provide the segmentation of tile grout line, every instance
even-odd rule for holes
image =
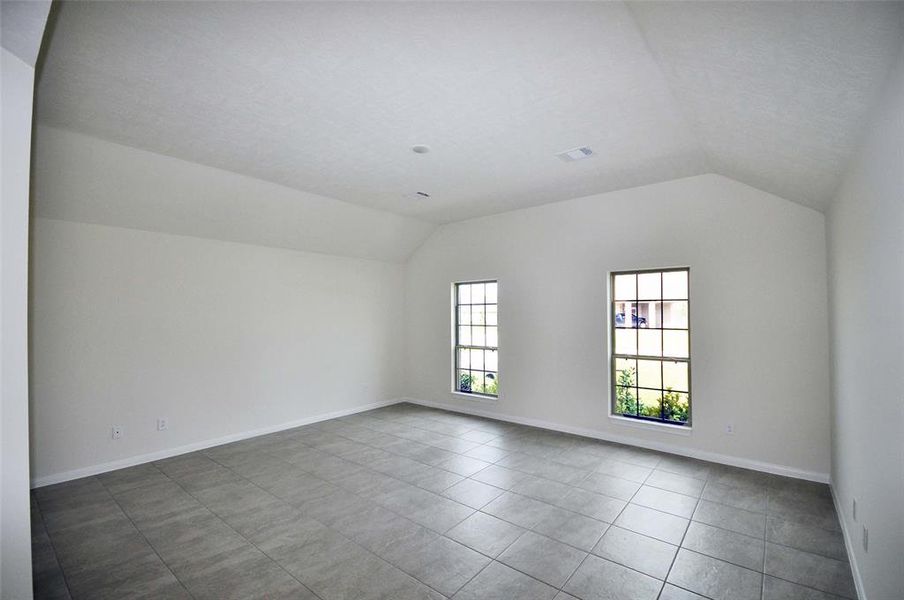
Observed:
[[[184,492],[196,501],[199,505],[203,507],[237,535],[269,559],[291,578],[296,581],[306,590],[307,590],[316,597],[323,600],[321,596],[317,594],[290,572],[278,561],[237,530],[223,517],[188,490],[178,481],[174,479],[164,472],[163,474]]]
[[[613,477],[634,483],[640,483],[639,487],[633,494],[616,516],[613,522],[619,518],[629,504],[631,504],[639,491],[646,485],[653,488],[665,490],[665,491],[685,495],[680,492],[676,492],[663,488],[659,488],[654,484],[648,484],[647,480],[657,471],[664,473],[669,473],[676,476],[694,479],[704,482],[704,487],[710,483],[717,483],[712,478],[712,472],[707,472],[707,477],[701,480],[697,477],[687,475],[681,472],[670,471],[663,468],[659,468],[663,461],[662,457],[658,458],[656,463],[651,467],[648,463],[641,464],[625,460],[620,456],[607,457],[603,455],[597,457],[599,461],[611,460],[616,461],[620,464],[627,464],[650,469],[650,473],[647,474],[643,482],[639,482],[633,481],[614,475],[605,472],[601,472],[595,469],[587,471],[586,467],[577,467],[572,463],[561,462],[555,459],[558,457],[562,457],[570,451],[580,451],[581,449],[577,447],[562,446],[554,444],[547,444],[543,441],[536,442],[544,448],[549,448],[551,453],[536,454],[522,451],[526,448],[525,444],[530,445],[531,439],[523,440],[525,430],[529,432],[532,428],[525,426],[521,426],[510,428],[506,428],[501,434],[483,429],[477,426],[467,429],[460,434],[451,435],[432,429],[427,429],[412,423],[396,421],[390,418],[386,418],[376,417],[372,414],[368,415],[368,413],[372,413],[377,411],[369,411],[356,416],[360,416],[367,415],[385,423],[390,423],[402,427],[407,427],[432,434],[442,436],[446,438],[472,443],[477,445],[465,451],[450,450],[424,442],[420,440],[401,436],[394,433],[390,433],[377,429],[373,429],[362,424],[359,424],[351,419],[346,423],[342,420],[346,418],[338,418],[334,420],[324,422],[326,423],[339,421],[351,428],[371,432],[399,440],[401,442],[406,442],[419,445],[428,448],[435,448],[456,456],[461,456],[488,463],[485,467],[479,471],[466,476],[446,469],[442,467],[436,466],[447,460],[452,460],[454,456],[434,464],[427,463],[407,455],[398,453],[372,444],[368,442],[363,442],[357,439],[343,435],[344,432],[341,428],[336,430],[319,427],[323,424],[314,424],[302,427],[295,428],[294,431],[299,431],[307,428],[318,431],[328,436],[334,436],[343,440],[347,440],[352,443],[357,445],[386,453],[386,454],[402,458],[420,464],[424,465],[429,468],[451,473],[463,478],[458,481],[440,490],[423,488],[416,483],[412,483],[389,474],[374,469],[367,464],[358,463],[332,451],[321,449],[329,444],[329,443],[318,446],[313,446],[307,443],[302,440],[298,440],[300,444],[304,447],[323,454],[327,456],[331,456],[360,468],[364,471],[401,482],[403,484],[449,500],[453,502],[458,502],[444,495],[448,489],[461,482],[466,480],[470,480],[483,483],[473,477],[478,473],[484,470],[490,466],[496,465],[505,468],[510,469],[512,468],[497,464],[510,456],[521,455],[533,460],[541,461],[544,463],[550,463],[565,466],[569,468],[584,472],[579,482],[582,482],[589,478],[595,473],[600,473],[609,477]],[[314,473],[305,470],[300,464],[285,460],[281,456],[274,454],[273,447],[269,447],[262,445],[263,448],[262,453],[272,457],[281,462],[298,469],[302,472],[344,490],[349,491],[348,489],[336,484],[333,479],[326,479]],[[483,447],[493,448],[505,454],[494,460],[488,460],[485,458],[479,458],[468,455],[468,453]],[[562,507],[542,499],[503,488],[496,488],[502,490],[502,493],[510,492],[513,494],[555,507],[564,511],[584,516],[588,518],[593,518],[573,510]],[[287,502],[268,491],[246,477],[237,473],[230,467],[208,456],[202,451],[198,451],[198,454],[204,455],[213,462],[222,467],[228,470],[243,480],[247,481],[262,490],[269,495],[283,502]],[[482,514],[489,514],[482,511],[492,500],[479,509],[473,509],[472,506],[463,505],[472,510],[471,514],[463,519],[457,524],[447,529],[439,534],[441,536],[456,543],[460,543],[445,535],[450,531],[456,527],[462,522],[466,520],[478,512]],[[485,432],[489,435],[495,436],[485,442],[480,442],[473,440],[469,440],[460,436],[472,431],[480,431]],[[703,500],[703,493],[701,490],[701,495],[696,497],[695,509],[688,521],[688,527],[686,527],[684,533],[676,551],[676,557],[678,552],[682,549],[685,538],[691,522],[700,522],[693,519],[693,514],[695,514],[697,508]],[[508,436],[514,437],[517,441],[519,450],[511,450],[498,446],[490,445],[494,442],[498,443],[500,440],[504,440]],[[461,587],[465,586],[484,570],[494,562],[498,562],[503,565],[505,564],[493,557],[491,557],[465,545],[463,546],[488,558],[489,562]],[[377,554],[360,545],[351,538],[341,532],[326,524],[321,522],[317,519],[312,519],[319,522],[330,530],[336,532],[344,538],[349,540],[361,547],[369,553],[374,555],[388,563]],[[560,483],[574,489],[582,489],[573,484],[569,484],[550,479],[546,477],[535,475],[537,474],[517,469],[511,469],[519,473],[524,473],[532,477],[537,477],[541,479],[546,479],[555,483]],[[772,480],[767,480],[767,482],[758,487],[763,487],[766,493],[767,499],[767,513],[754,513],[757,514],[762,514],[768,519],[770,515],[768,511],[768,502],[770,499],[771,493],[774,489],[769,482]],[[377,503],[376,506],[380,506],[389,512],[395,514],[420,527],[425,527],[417,522],[412,521],[403,515],[399,515],[394,509],[389,509]],[[591,550],[565,582],[564,586],[574,575],[574,574],[587,559],[592,554]],[[726,506],[733,509],[740,510],[746,510],[739,507],[707,499],[708,502],[713,502],[722,506]],[[112,497],[121,511],[126,514],[122,507],[109,491],[105,484],[101,483],[108,495]],[[199,501],[194,495],[183,488],[182,485],[164,473],[168,479],[175,482],[184,491],[197,501]],[[128,514],[126,515],[134,528],[140,532],[148,544],[147,539]],[[622,444],[611,444],[603,442],[598,442],[607,446],[613,446],[620,449],[621,447],[630,448],[630,446],[626,446]],[[522,533],[496,556],[498,556],[503,553],[523,535]],[[218,514],[213,511],[203,503],[200,504],[222,521],[223,519]],[[533,527],[527,528],[523,528],[519,525],[512,523],[514,525],[520,528],[542,535],[544,535],[535,531]],[[764,546],[764,560],[763,581],[765,581],[765,541],[765,531],[763,540]],[[672,563],[666,576],[666,580],[674,565],[676,558],[673,557]],[[430,419],[439,424],[446,425],[446,421],[438,419]],[[747,486],[737,486],[728,484],[728,488],[743,489]],[[260,551],[255,544],[240,534],[239,535],[245,540]],[[583,552],[588,552],[584,550],[563,542],[559,542]],[[726,531],[732,531],[713,525],[703,524]],[[734,564],[715,557],[709,557],[729,564]],[[581,436],[575,436],[565,435],[566,440],[574,437],[578,438]],[[362,496],[356,492],[349,492],[358,497],[362,499]],[[774,517],[785,520],[783,515],[778,514]],[[268,435],[257,436],[260,438],[265,438],[275,434],[266,434]],[[661,594],[667,581],[663,581],[663,584],[660,589]],[[598,494],[602,496],[611,497],[605,494],[601,494],[587,490],[588,492]],[[808,553],[807,551],[789,547],[800,552]],[[289,504],[294,510],[299,511],[294,505]],[[505,566],[519,572],[519,570],[506,565]],[[608,524],[606,531],[608,531],[612,524]],[[524,573],[524,575],[530,577],[535,580],[534,577]],[[511,522],[504,519],[499,520],[509,523]],[[409,575],[416,581],[420,581],[415,577]],[[646,507],[658,511],[658,508]],[[740,535],[745,535],[738,532],[731,532]],[[660,511],[666,514],[672,514],[665,511]],[[824,528],[813,526],[818,529],[824,529]],[[429,419],[429,416],[425,416],[424,419]],[[679,515],[674,515],[682,518],[686,518]],[[605,535],[605,531],[600,537],[601,538]],[[825,556],[823,557],[832,559],[832,557]],[[51,545],[53,545],[53,541],[51,537]],[[150,547],[156,552],[156,548]],[[690,553],[694,551],[687,549]],[[647,537],[645,534],[638,534]],[[818,557],[823,555],[815,554]],[[663,453],[653,453],[654,455]],[[40,513],[40,503],[38,507]],[[495,515],[490,515],[498,519]],[[548,437],[544,434],[543,438]],[[565,434],[556,434],[560,436]],[[406,571],[400,569],[403,573]],[[180,579],[180,585],[183,585]],[[257,450],[253,448],[249,450]],[[616,498],[616,500],[624,501]],[[789,521],[795,523],[797,521]],[[827,529],[825,531],[833,531]],[[157,554],[161,560],[163,559]],[[228,446],[228,443],[223,446]],[[736,565],[743,568],[741,565]],[[303,585],[303,582],[298,581]],[[765,588],[762,585],[761,589]],[[48,531],[48,538],[50,536]],[[267,556],[273,560],[272,557]],[[238,445],[240,442],[236,442]],[[588,452],[588,454],[594,454]],[[234,529],[226,523],[232,529]],[[428,526],[426,529],[430,529]],[[702,556],[708,556],[704,554]],[[791,582],[800,585],[795,582]],[[495,488],[496,486],[491,486]],[[635,571],[636,569],[631,569]]]
[[[511,568],[536,581],[541,581],[532,576],[522,572],[515,568],[508,565],[497,560],[497,557],[500,556],[520,539],[527,531],[525,531],[520,534],[501,551],[497,555],[496,557],[490,557],[487,555],[467,546],[470,549],[481,554],[490,558],[490,561],[483,567],[473,576],[466,582],[457,589],[449,598],[452,598],[472,581],[478,577],[483,571],[490,567],[493,563],[497,563],[501,564],[506,567]],[[539,583],[544,583],[545,585],[549,585],[542,581]],[[486,514],[485,512],[480,514]],[[476,512],[480,512],[479,510]],[[444,533],[444,537],[446,537]]]
[[[665,589],[665,587],[668,583],[668,579],[677,560],[678,555],[684,546],[683,546],[688,530],[693,522],[693,516],[696,512],[697,508],[700,504],[705,488],[705,483],[703,488],[700,493],[702,494],[697,498],[694,510],[691,516],[688,520],[688,524],[685,529],[674,556],[663,580],[663,584],[660,590],[660,597]]]
[[[708,473],[707,479],[700,479],[696,477],[691,476],[662,469],[658,469],[659,464],[658,463],[652,467],[648,467],[645,465],[640,465],[636,463],[627,463],[630,464],[636,464],[637,466],[641,466],[652,469],[652,471],[660,470],[667,473],[671,473],[671,474],[686,478],[693,479],[704,482],[704,487],[711,482],[714,483],[718,483],[709,479],[711,473]],[[764,492],[766,492],[767,504],[767,512],[761,513],[754,511],[745,511],[747,512],[751,512],[765,516],[764,521],[770,516],[768,510],[768,502],[771,495],[770,493],[774,488],[769,484],[776,478],[772,477],[765,477],[766,483],[755,486],[758,487],[762,487]],[[728,532],[733,533],[740,535],[747,535],[731,530],[727,529],[714,525],[707,524],[700,521],[694,521],[693,516],[690,518],[688,518],[688,528],[686,528],[681,541],[678,547],[679,552],[683,548],[682,544],[684,543],[684,539],[689,528],[691,522],[696,522]],[[705,554],[699,553],[689,549],[685,548],[684,549],[695,554],[700,554],[709,558],[723,562],[727,564],[731,564],[738,567],[747,569],[748,568],[741,565],[736,565],[733,563],[714,557],[709,556]],[[726,506],[733,509],[740,510],[747,510],[742,508],[712,500],[706,499],[706,501],[721,505],[722,506]],[[703,490],[701,490],[701,495],[695,497],[697,501],[695,505],[695,509],[694,514],[696,513],[696,507],[704,500],[703,495]],[[721,485],[735,489],[742,490],[745,486],[741,486],[726,484],[719,484]],[[524,496],[545,503],[545,501],[521,494],[519,494],[511,490],[505,490],[512,493]],[[542,460],[549,460],[548,458],[531,455],[527,455],[534,458],[538,458]],[[664,488],[656,488],[658,489],[662,489],[669,492],[678,493],[682,495],[687,495],[680,492],[674,492],[673,490],[669,490]],[[787,547],[800,552],[808,553],[807,551],[794,548],[788,545]],[[808,586],[795,582],[790,582],[796,585],[801,585],[809,589],[817,589],[815,588],[811,588]],[[765,560],[765,546],[766,542],[765,537],[765,532],[762,540],[764,544],[764,562]],[[587,474],[581,481],[582,481],[590,477],[591,474],[597,471],[593,471]],[[625,509],[629,503],[630,504],[637,492],[635,492],[631,499],[626,503]],[[526,473],[532,476],[537,477],[536,475],[515,469],[511,469],[520,472]],[[834,560],[838,560],[831,557],[815,554],[817,556],[823,556],[824,558],[828,558]],[[613,475],[608,475],[616,478],[623,479],[623,478]],[[677,557],[677,550],[676,552],[676,557],[673,561],[672,567],[674,566],[674,561]],[[745,472],[749,470],[743,469],[739,469],[743,472]],[[814,526],[815,528],[819,529],[823,529],[825,528]],[[646,485],[646,480],[640,486]],[[755,539],[759,539],[751,536],[746,536]],[[669,575],[671,571],[672,566],[669,568]],[[488,442],[482,445],[489,445],[489,440]],[[652,472],[647,476],[647,480],[652,473]],[[666,582],[665,580],[663,583],[663,589]],[[494,465],[499,462],[500,461],[495,461]],[[782,518],[780,515],[775,518]],[[831,531],[833,530],[824,529],[826,531]],[[623,512],[624,508],[623,508],[619,515]],[[657,486],[651,485],[652,488]],[[778,545],[785,546],[782,544],[776,544]],[[518,451],[513,452],[518,454]],[[764,578],[766,573],[763,573]],[[511,523],[515,526],[517,524]],[[667,573],[666,580],[667,580],[668,575]],[[498,438],[503,436],[497,436]],[[488,512],[483,514],[489,514]],[[489,516],[495,516],[494,514]],[[506,468],[511,468],[509,467],[503,467]],[[664,511],[658,511],[661,512],[666,512]],[[664,513],[667,514],[672,514],[670,513]],[[754,573],[755,571],[750,570]],[[555,460],[551,462],[556,462]],[[637,483],[636,481],[632,483]],[[565,485],[570,485],[569,483]],[[568,510],[567,508],[563,510]],[[658,510],[657,508],[653,510]],[[616,519],[619,517],[617,515]],[[643,533],[639,535],[644,535]],[[649,537],[648,535],[644,537]],[[655,537],[651,539],[656,539]],[[839,562],[844,562],[843,560]],[[680,587],[679,585],[675,587]],[[618,460],[617,458],[614,460]],[[479,512],[483,512],[482,510]],[[498,459],[501,460],[503,459]],[[571,486],[574,487],[576,486]],[[604,495],[606,494],[601,494]],[[677,516],[679,515],[674,515]],[[680,517],[683,518],[685,517]],[[765,522],[764,525],[765,527]],[[633,532],[636,533],[638,532]],[[626,567],[629,568],[631,567]],[[639,572],[641,571],[636,571]],[[816,590],[819,591],[821,590]]]
[[[197,598],[189,589],[187,585],[178,577],[167,562],[160,555],[156,547],[148,540],[146,535],[137,525],[129,514],[125,510],[122,506],[119,501],[106,484],[100,479],[97,480],[122,513],[129,521],[134,529],[139,533],[144,541],[174,578],[191,598]],[[151,463],[154,469],[161,473],[164,477],[168,477],[157,467]],[[142,487],[138,485],[135,489]]]
[[[536,580],[536,578],[521,571],[507,564],[497,560],[499,559],[495,557],[490,557],[485,554],[467,546],[464,546],[471,550],[479,553],[490,558],[490,563],[489,563],[477,573],[474,577],[475,577],[486,568],[493,562],[499,562],[507,567],[522,573],[522,574]],[[490,516],[492,516],[496,518],[500,518],[493,515],[488,514],[490,513],[485,513],[480,509],[475,509],[474,513],[473,513],[464,519],[463,519],[458,523],[455,526],[451,527],[444,532],[440,534],[443,537],[445,537],[450,540],[456,543],[460,543],[445,535],[448,531],[450,531],[456,527],[463,522],[472,516],[477,512],[481,512],[482,514],[486,514]],[[536,533],[539,535],[544,535],[537,532],[535,531],[531,528],[525,528],[518,525],[509,521],[505,521],[505,519],[499,519],[501,520],[516,526],[522,529],[525,529],[525,534],[528,530],[529,531]],[[551,506],[555,506],[544,501],[526,496],[522,494],[519,494],[510,490],[504,490],[504,492],[510,492],[514,494],[520,495],[527,498],[538,501],[542,502]],[[338,455],[332,453],[327,450],[320,450],[319,448],[313,447],[311,447],[322,452],[324,452],[331,455],[341,459],[346,460],[348,460]],[[336,435],[345,439],[349,439],[351,441],[359,443],[363,443],[361,442],[357,442],[357,441],[342,435],[341,433],[338,433],[334,431],[330,431],[329,433],[332,433]],[[463,480],[468,479],[472,479],[474,481],[476,481],[479,483],[484,483],[477,480],[474,480],[471,478],[476,474],[480,472],[479,470],[478,472],[474,473],[470,476],[464,476]],[[590,477],[595,471],[591,471],[582,477],[581,481],[582,481]],[[565,545],[569,545],[568,546],[576,549],[582,552],[586,552],[589,557],[591,553],[582,549],[574,547],[569,544],[566,543]],[[502,458],[501,458],[496,461],[491,463],[485,467],[481,471],[493,465],[498,463],[498,460],[502,460]],[[574,514],[581,514],[574,511],[560,507],[556,506],[556,508],[560,508],[568,512],[572,512]],[[470,451],[478,447],[486,446],[489,442],[490,441],[477,445],[476,447],[469,450]],[[505,548],[507,549],[519,539],[523,536],[523,532],[520,536]],[[366,469],[367,469],[373,472],[380,473],[379,471],[376,471],[372,469],[365,465],[360,465],[362,466]],[[374,447],[368,444],[364,443],[362,444],[370,447]],[[424,443],[414,440],[408,440],[410,441],[414,441],[417,443]],[[395,436],[392,434],[388,434],[386,435],[391,435],[394,437],[398,437],[400,436]],[[404,455],[400,455],[398,456],[402,456],[405,458],[409,458],[410,460],[410,457],[405,457]],[[457,482],[456,484],[451,484],[453,485],[448,487],[451,487],[461,482]],[[435,468],[439,468],[432,465],[428,465],[426,466],[431,466]],[[554,588],[555,589],[559,589],[560,591],[560,588],[555,588],[555,586],[549,586]],[[394,510],[393,512],[392,509],[387,509],[396,514]],[[499,554],[501,557],[502,552],[506,551],[505,550],[505,549]],[[456,453],[459,454],[463,456],[465,455],[462,453]],[[546,585],[549,585],[544,582],[540,582]],[[230,468],[225,465],[223,465],[224,467],[228,468]],[[399,438],[404,440],[408,438],[406,438]],[[529,473],[526,474],[534,476],[533,475]],[[398,515],[401,516],[404,518],[406,518],[402,515]],[[468,582],[467,582],[463,585],[467,585]],[[424,584],[429,586],[427,587],[430,587],[427,583]],[[381,450],[383,449],[381,448],[376,448]],[[411,459],[415,461],[417,460],[415,459]],[[583,563],[583,559],[581,563],[582,565]],[[414,484],[408,484],[411,485],[416,485]],[[387,452],[391,453],[392,452],[386,451]],[[392,477],[392,476],[387,475],[387,476]],[[404,482],[402,483],[408,483],[406,482],[402,481]],[[617,500],[621,500],[616,498],[615,498]],[[578,569],[579,567],[581,565],[578,565]],[[572,576],[569,576],[569,580],[570,578]],[[488,461],[483,461],[486,462],[490,462]],[[502,467],[505,468],[509,468],[507,467]],[[520,472],[524,472],[522,471],[517,471]],[[649,474],[646,476],[649,477]],[[638,483],[636,482],[631,482],[634,483]],[[487,485],[491,485],[489,484],[484,484]],[[568,484],[563,484],[566,485],[570,485]],[[429,444],[425,444],[423,445],[427,445]],[[453,452],[455,451],[451,451],[449,452]],[[350,461],[348,462],[352,462],[354,461]],[[355,463],[353,464],[357,464],[359,463]],[[424,464],[426,463],[422,463],[420,464]],[[574,487],[576,486],[572,486],[570,487]],[[498,488],[496,489],[500,489],[502,488]],[[629,502],[625,504],[627,505]],[[585,516],[587,515],[583,515],[581,516]],[[593,517],[589,517],[587,518],[591,518]],[[547,537],[549,536],[545,536],[543,537]],[[559,540],[555,540],[553,541],[557,541]],[[559,543],[563,543],[565,542],[561,542]],[[631,567],[627,567],[625,568],[629,568]],[[623,509],[621,510],[624,510],[624,506]],[[576,567],[575,572],[577,569]],[[486,503],[489,504],[489,503],[490,502]],[[453,436],[448,436],[451,437]],[[499,437],[498,435],[497,438]],[[303,443],[305,442],[300,442]],[[278,458],[280,457],[275,457]],[[401,481],[403,480],[398,480]],[[562,482],[557,482],[560,483]],[[491,486],[494,487],[496,486]],[[429,491],[431,490],[426,490]],[[632,497],[633,499],[633,494]],[[472,507],[467,507],[470,508]],[[599,521],[602,522],[604,521]],[[549,538],[552,539],[554,538]],[[586,561],[586,556],[585,559]],[[633,570],[635,569],[630,569]],[[425,582],[420,582],[423,583]],[[459,590],[461,589],[460,587]]]
[[[657,489],[663,490],[668,492],[677,493],[684,496],[692,497],[696,499],[695,509],[694,513],[696,512],[696,508],[702,500],[703,490],[701,490],[701,496],[689,496],[680,492],[674,492],[676,491],[663,488],[657,487],[653,484],[647,484],[647,481],[652,474],[656,471],[661,469],[658,469],[658,463],[651,467],[645,465],[641,465],[637,463],[634,463],[623,461],[617,458],[612,459],[622,463],[631,464],[636,466],[640,466],[646,468],[648,468],[652,471],[645,477],[644,482],[640,483],[641,487],[645,485],[650,485],[650,487],[654,487]],[[689,517],[682,517],[679,515],[673,515],[681,518],[685,518],[689,521],[688,526],[689,529],[690,522],[698,522],[708,526],[722,530],[727,532],[734,533],[741,535],[747,535],[738,532],[715,525],[711,525],[707,523],[704,523],[700,521],[694,521],[693,516]],[[675,473],[671,471],[661,470],[662,472],[669,473],[676,476],[685,478],[692,479],[703,482],[704,486],[710,482],[709,477],[705,479],[700,479],[700,478],[682,474],[680,473]],[[544,500],[516,492],[511,489],[505,491],[525,497],[551,505],[566,511],[575,512],[565,508],[549,503]],[[512,469],[510,470],[516,471],[520,473],[524,473],[529,476],[536,477],[542,479],[547,479],[529,472],[520,470],[516,468],[505,467],[497,463],[507,457],[503,457],[492,463],[503,468]],[[761,513],[754,511],[748,511],[739,507],[721,503],[717,501],[709,500],[707,498],[707,501],[734,509],[739,510],[743,510],[747,512],[751,512],[756,514],[760,514],[766,517],[770,516],[766,513]],[[513,454],[521,454],[529,457],[546,461],[547,460],[553,462],[558,462],[553,460],[546,457],[537,456],[517,451],[513,451],[509,456]],[[724,559],[714,557],[704,554],[692,551],[686,548],[684,549],[695,553],[696,554],[700,554],[709,558],[737,566],[743,568],[748,569],[742,565],[737,565],[728,561],[722,560]],[[616,475],[611,475],[607,473],[601,473],[601,474],[623,480],[628,481],[632,483],[638,483],[638,482],[625,479]],[[581,480],[582,481],[587,479],[595,473],[600,471],[594,470],[587,473]],[[631,504],[632,501],[637,492],[635,492],[632,496],[630,500],[627,501],[626,505],[619,514],[616,518],[616,520],[621,513],[625,507],[626,509],[628,504]],[[682,549],[682,546],[680,544],[682,544],[684,540],[684,536],[686,535],[687,529],[685,529],[685,533],[682,537],[681,543],[677,546],[678,550]],[[730,487],[736,489],[742,489],[744,487],[721,484],[726,486],[724,487]],[[768,493],[771,488],[767,484],[764,486],[767,493],[767,499],[768,497]],[[494,440],[490,440],[477,447],[485,446],[489,444]],[[658,509],[652,509],[658,512],[662,512],[669,515],[673,514],[665,511],[662,511]],[[569,484],[564,484],[574,488],[581,489],[586,489],[584,488],[577,488],[577,486]],[[619,565],[625,567],[638,572],[643,573],[625,565]],[[583,551],[583,550],[570,545],[570,544],[565,543],[569,546],[578,550]],[[522,527],[509,521],[505,521],[515,526]],[[466,479],[473,479],[473,475],[466,477]],[[494,517],[499,518],[489,513],[482,513],[487,514]],[[604,494],[599,494],[605,496],[612,498],[611,496]],[[532,528],[525,528],[530,531],[534,531]],[[644,534],[638,534],[647,537],[651,537]],[[345,437],[340,434],[342,433],[337,433],[340,437]],[[561,482],[557,482],[554,480],[548,480],[558,483],[563,483]],[[497,436],[495,440],[503,436]],[[478,512],[484,512],[481,508]],[[612,499],[618,500],[622,499],[616,498]],[[796,550],[798,550],[792,547],[788,547]],[[663,587],[664,589],[665,582],[664,580]],[[765,538],[763,538],[764,543],[765,545]],[[799,550],[798,551],[804,552],[806,551]],[[506,519],[499,519],[504,521]],[[446,436],[449,437],[455,437],[453,436]],[[754,539],[760,539],[758,538],[751,538]],[[563,462],[558,464],[564,464]],[[583,470],[582,468],[577,470]],[[590,489],[585,491],[591,491]],[[540,533],[536,531],[534,533]],[[592,554],[592,550],[591,552],[588,554]],[[677,550],[676,552],[676,558],[677,556]],[[403,439],[408,439],[406,438],[400,438]],[[424,443],[422,442],[416,442],[419,443]],[[594,493],[599,493],[597,492],[591,492]],[[650,538],[653,539],[658,539],[656,538]],[[674,563],[675,558],[672,562]],[[411,427],[416,427],[415,425]],[[387,435],[392,435],[391,433]],[[397,435],[393,437],[398,437]],[[338,456],[337,454],[333,456]],[[564,466],[569,466],[568,464]],[[501,487],[497,489],[502,489]],[[580,512],[576,514],[581,514]],[[631,531],[634,533],[639,533],[635,532]],[[751,535],[747,537],[752,537]],[[619,562],[615,564],[620,564]],[[671,566],[669,571],[671,571]],[[800,583],[796,585],[801,585]],[[814,587],[810,589],[815,589]],[[668,575],[667,573],[666,579]],[[642,574],[646,575],[645,573]],[[474,480],[479,481],[480,480]],[[427,445],[429,444],[424,444]],[[605,459],[600,459],[603,460]],[[573,468],[575,467],[570,467]],[[482,483],[484,482],[479,482]],[[489,485],[491,484],[486,484]],[[637,505],[640,506],[642,505]],[[587,515],[582,515],[585,516]],[[542,535],[544,534],[539,534]],[[549,536],[544,536],[547,537]],[[560,542],[563,543],[565,542]],[[829,558],[831,557],[826,557]]]
[[[68,576],[63,566],[60,562],[58,553],[52,537],[46,526],[46,522],[44,520],[43,512],[40,506],[40,501],[35,497],[36,506],[41,519],[41,523],[54,555],[54,559],[56,562],[68,594],[71,599],[72,593]]]
[[[633,499],[642,487],[645,484],[641,483],[637,490],[633,493],[631,497],[625,504],[613,520],[609,527],[614,526],[615,523],[622,514],[627,508],[630,504]],[[591,550],[584,558],[564,583],[561,589],[563,591],[568,584],[574,576],[580,569],[587,560],[591,555],[596,557]],[[608,533],[609,529],[608,527],[607,530],[600,536],[600,540]],[[585,477],[580,481],[582,482],[589,478],[593,474],[591,473]],[[650,473],[644,478],[644,482],[652,475],[652,469]],[[635,569],[630,569],[636,572],[640,573],[641,572]],[[626,568],[631,568],[623,565],[618,565]],[[618,562],[613,564],[619,564]],[[600,556],[596,558],[601,558]],[[601,560],[606,560],[605,558]],[[599,543],[599,540],[596,542]]]
[[[300,515],[305,518],[313,520],[319,523],[324,527],[342,537],[378,559],[395,568],[413,580],[430,589],[444,596],[442,592],[434,588],[429,584],[419,579],[399,566],[376,553],[360,543],[352,537],[315,517],[306,515],[297,507],[286,500],[265,489],[255,482],[236,472],[230,467],[221,463],[214,458],[208,457],[210,459],[242,479],[250,483],[265,493],[286,504]],[[445,537],[443,533],[437,532],[400,514],[393,510],[379,504],[375,502],[376,505],[393,514],[429,531],[433,531],[441,537]],[[324,481],[333,485],[365,501],[365,499],[355,492],[343,488],[329,481],[324,479]],[[259,549],[263,553],[285,570],[281,563],[275,559],[271,557],[264,551]],[[254,545],[247,537],[236,531],[237,534],[250,543]],[[296,578],[306,589],[311,589],[306,585]],[[322,598],[312,590],[318,598]],[[202,501],[201,505],[207,506]],[[456,543],[460,543],[454,540],[450,540]]]

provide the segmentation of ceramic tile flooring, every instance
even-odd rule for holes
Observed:
[[[397,405],[36,490],[32,493],[36,598],[170,598],[415,599],[653,599],[812,600],[856,596],[828,486],[693,460],[676,456],[406,404]]]

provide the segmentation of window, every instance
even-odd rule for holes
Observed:
[[[458,283],[454,284],[455,354],[454,374],[455,390],[459,392],[494,397],[498,396],[498,332],[497,309],[497,281],[481,281]]]
[[[617,272],[611,274],[611,279],[612,411],[614,415],[685,425],[690,421],[689,269],[684,268],[649,271]]]

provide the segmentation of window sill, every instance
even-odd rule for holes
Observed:
[[[487,402],[494,403],[498,401],[498,396],[491,396],[480,394],[475,393],[461,392],[456,390],[452,390],[451,393],[455,396],[466,398],[474,401],[481,402]]]
[[[641,429],[643,429],[676,435],[688,436],[692,434],[692,427],[689,425],[674,425],[650,421],[646,421],[610,414],[609,418],[620,425]]]

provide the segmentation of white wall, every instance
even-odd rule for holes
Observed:
[[[348,203],[191,162],[114,143],[67,130],[40,125],[36,128],[32,198],[34,216],[177,234],[281,248],[402,262],[425,240],[435,226],[422,221]]]
[[[828,213],[827,223],[830,275],[829,283],[831,314],[833,425],[833,485],[863,600],[900,599],[904,584],[904,315],[904,110],[904,55],[903,51],[865,143],[848,173]],[[862,526],[869,527],[869,553],[862,550]],[[858,521],[852,519],[852,500],[858,501]]]
[[[30,598],[32,594],[30,528],[28,440],[27,301],[29,178],[34,68],[3,47],[2,54],[0,91],[2,108],[2,206],[0,210],[0,261],[0,356],[0,472],[0,597],[4,600]],[[44,6],[43,20],[47,14]]]
[[[403,269],[401,265],[49,219],[35,219],[32,238],[31,343],[32,476],[41,483],[80,474],[73,471],[202,442],[396,398],[400,395],[403,363]],[[156,418],[169,418],[169,431],[156,432]],[[121,441],[110,438],[113,425],[124,427]]]
[[[594,196],[443,226],[415,254],[408,264],[406,282],[408,394],[417,400],[551,424],[578,431],[826,481],[829,470],[829,422],[827,324],[824,219],[820,213],[714,174]],[[689,437],[641,428],[608,418],[607,285],[609,270],[688,265],[691,271],[693,430]],[[480,278],[499,278],[500,365],[500,399],[481,403],[451,393],[450,282]],[[736,434],[723,433],[726,423],[734,423]]]

